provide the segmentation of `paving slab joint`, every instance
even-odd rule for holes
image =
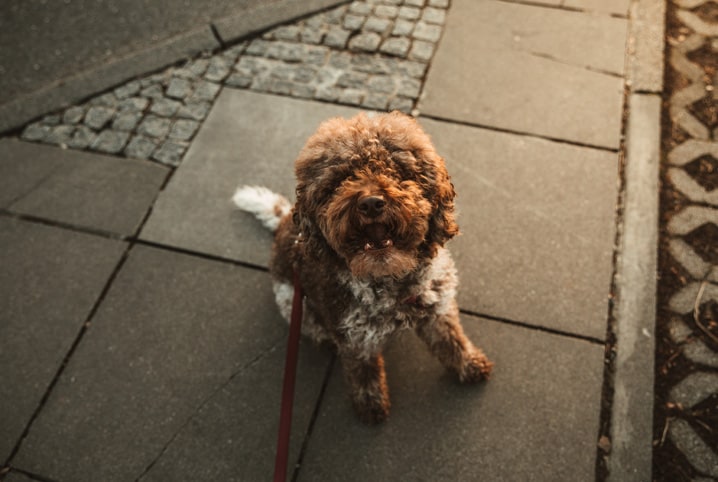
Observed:
[[[72,344],[63,359],[29,420],[7,459],[4,465],[11,466],[23,443],[27,437],[33,425],[48,401],[51,394],[57,385],[69,362],[85,335],[100,306],[107,295],[118,274],[125,263],[133,246],[131,243],[125,246],[123,252],[90,310],[86,319],[79,330]]]
[[[226,42],[223,40],[215,23],[210,22],[209,27],[216,40],[219,45],[218,50],[222,50],[226,48],[228,46]]]

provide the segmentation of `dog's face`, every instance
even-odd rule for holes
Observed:
[[[412,118],[397,112],[370,118],[362,114],[350,119],[333,119],[323,123],[307,143],[296,162],[296,174],[298,179],[295,218],[308,243],[314,243],[313,249],[331,249],[344,260],[354,276],[362,278],[392,277],[401,278],[415,269],[421,259],[434,256],[437,249],[458,232],[453,213],[455,193],[441,157],[437,155],[429,139]]]

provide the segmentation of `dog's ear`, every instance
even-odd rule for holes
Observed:
[[[300,182],[296,189],[296,202],[293,215],[293,220],[299,231],[303,236],[308,238],[313,232],[316,227],[313,222],[309,213],[314,212],[316,207],[312,205],[311,196],[308,196],[304,184]]]
[[[437,249],[459,233],[459,228],[455,221],[454,206],[455,190],[444,164],[444,160],[436,154],[432,163],[435,169],[435,188],[431,194],[433,207],[426,240],[431,254],[434,255]]]
[[[293,220],[304,242],[305,249],[309,252],[317,254],[328,251],[328,245],[317,223],[317,213],[320,208],[317,203],[317,193],[309,188],[305,183],[300,181],[297,186],[296,193],[297,200],[294,209],[293,216]]]

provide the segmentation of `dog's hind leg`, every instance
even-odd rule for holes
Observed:
[[[416,331],[419,336],[427,345],[430,350],[446,368],[456,373],[461,382],[472,383],[487,379],[490,375],[493,365],[481,350],[475,346],[466,336],[459,321],[458,311],[445,314],[440,314],[431,320],[417,326]]]
[[[347,350],[341,350],[339,355],[347,384],[349,385],[353,406],[360,419],[366,423],[376,423],[383,422],[389,415],[390,403],[383,358],[381,354],[374,356],[366,360]]]

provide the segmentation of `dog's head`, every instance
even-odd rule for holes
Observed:
[[[295,217],[309,249],[320,250],[329,248],[344,259],[353,275],[361,278],[389,276],[401,278],[416,268],[421,260],[435,256],[438,248],[459,232],[454,219],[454,190],[442,159],[436,152],[428,137],[411,117],[396,112],[371,118],[363,114],[350,119],[335,118],[324,122],[308,141],[296,161],[297,193]]]

